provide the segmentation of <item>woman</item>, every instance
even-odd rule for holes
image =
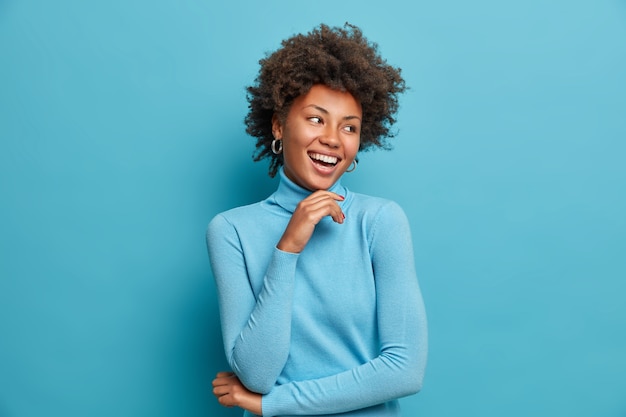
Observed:
[[[207,240],[211,264],[217,285],[225,352],[233,372],[219,372],[212,384],[221,405],[242,407],[247,415],[279,416],[302,415],[399,416],[398,398],[420,391],[426,360],[426,319],[414,267],[412,243],[407,218],[395,202],[350,192],[339,181],[342,175],[357,168],[357,153],[372,147],[384,147],[398,107],[397,96],[406,89],[399,69],[387,65],[357,27],[347,25],[340,29],[323,25],[304,35],[297,35],[284,41],[281,48],[263,60],[255,85],[248,88],[250,111],[246,118],[247,132],[258,139],[256,159],[270,158],[270,177],[279,172],[280,182],[277,191],[264,201],[218,214],[208,225]]]

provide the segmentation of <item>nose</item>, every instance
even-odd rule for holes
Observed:
[[[336,148],[340,147],[340,141],[338,137],[337,132],[330,128],[327,128],[323,135],[321,135],[319,139],[320,143],[331,148]]]

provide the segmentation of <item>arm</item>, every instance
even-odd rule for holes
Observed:
[[[293,382],[275,387],[269,394],[263,396],[262,404],[263,414],[268,416],[279,415],[324,414],[338,413],[363,408],[415,393],[420,390],[426,363],[427,341],[427,331],[424,307],[414,268],[414,257],[408,221],[400,207],[395,204],[390,204],[382,208],[375,221],[371,242],[371,257],[376,281],[378,322],[380,338],[380,352],[377,357],[355,368],[320,379]]]
[[[262,395],[250,391],[243,386],[235,374],[231,372],[219,372],[216,376],[212,383],[213,387],[213,393],[217,398],[220,404],[226,407],[232,407],[237,406],[243,409],[247,410],[256,415],[262,415],[261,405],[262,403]]]
[[[228,363],[244,385],[253,392],[268,393],[274,385],[287,359],[289,346],[293,288],[297,255],[275,249],[264,278],[263,285],[257,299],[251,287],[246,268],[244,256],[237,232],[224,216],[219,215],[210,222],[207,231],[207,243],[211,265],[217,286],[224,347]]]
[[[288,357],[291,332],[291,319],[293,291],[298,254],[308,242],[315,227],[323,217],[330,216],[338,223],[342,223],[344,216],[335,201],[344,198],[331,192],[317,191],[300,202],[273,252],[263,282],[263,286],[257,298],[251,288],[241,243],[235,227],[222,215],[215,216],[207,228],[207,242],[212,269],[217,283],[224,346],[228,362],[245,387],[254,392],[267,394],[274,385]]]

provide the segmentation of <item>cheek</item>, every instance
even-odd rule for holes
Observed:
[[[360,144],[360,140],[361,139],[357,138],[347,142],[345,145],[346,150],[346,154],[350,155],[351,157],[355,157],[358,152]]]
[[[316,137],[316,132],[312,129],[308,128],[305,126],[292,126],[285,129],[283,137],[284,141],[289,144],[292,148],[305,146],[312,140]]]

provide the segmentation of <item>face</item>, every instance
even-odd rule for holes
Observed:
[[[312,191],[329,189],[343,174],[349,167],[357,154],[360,142],[360,134],[362,119],[362,110],[360,105],[350,93],[335,90],[323,85],[314,85],[308,93],[295,99],[284,122],[274,115],[272,123],[274,137],[283,141],[284,170],[287,177],[302,187]]]

